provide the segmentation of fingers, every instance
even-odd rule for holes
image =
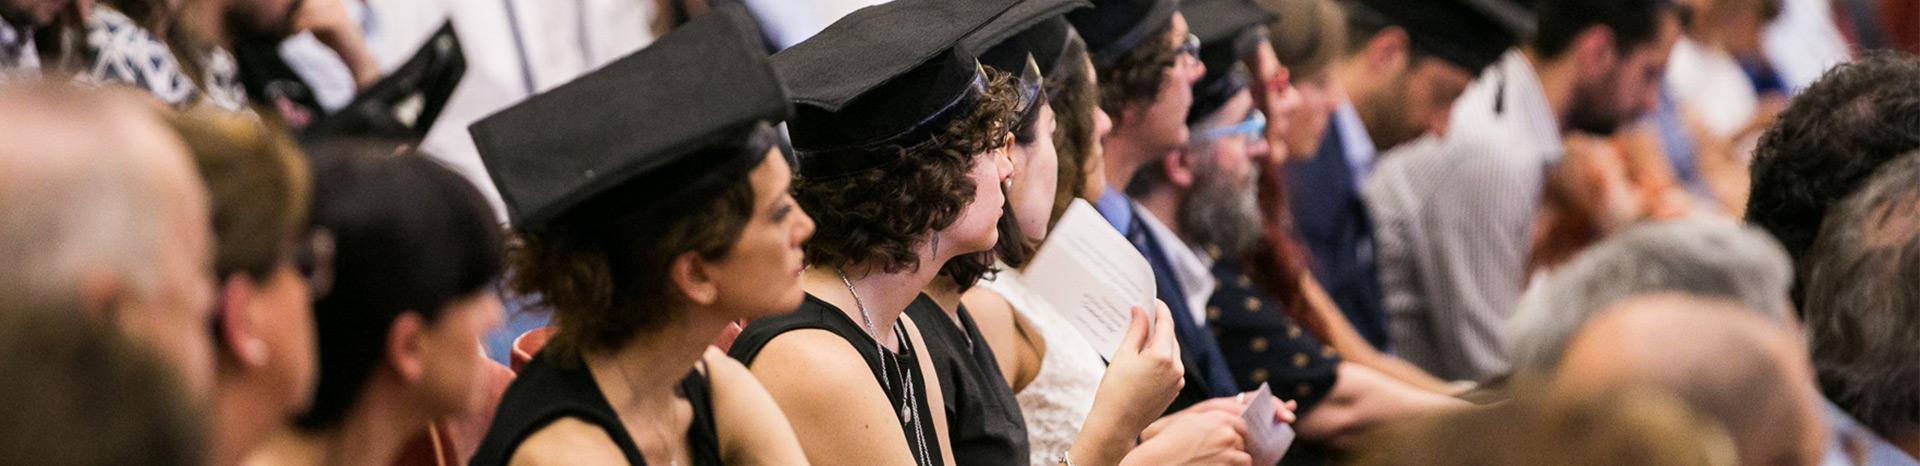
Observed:
[[[1130,310],[1130,322],[1122,340],[1121,345],[1116,354],[1128,354],[1140,352],[1147,346],[1148,332],[1149,327],[1147,314],[1136,306]]]
[[[1174,329],[1170,311],[1164,302],[1156,301],[1153,338],[1151,346],[1156,353],[1162,355],[1177,355],[1179,350],[1177,338]]]
[[[1252,458],[1248,452],[1237,450],[1225,452],[1222,456],[1223,464],[1234,466],[1252,466]]]
[[[1279,422],[1291,424],[1298,420],[1296,411],[1297,409],[1297,403],[1293,401],[1286,401],[1278,405],[1281,408],[1275,410],[1275,420]],[[1274,400],[1279,401],[1277,397]]]

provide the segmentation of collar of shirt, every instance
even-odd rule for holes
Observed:
[[[1194,321],[1203,326],[1206,321],[1205,310],[1209,299],[1217,287],[1217,282],[1212,273],[1212,261],[1180,238],[1150,213],[1139,216],[1140,222],[1166,255],[1167,262],[1173,270],[1174,280],[1186,297],[1188,309],[1193,315]]]
[[[1545,163],[1557,163],[1564,150],[1559,121],[1548,101],[1537,74],[1523,53],[1517,49],[1507,52],[1495,69],[1505,78],[1497,80],[1503,87],[1500,91],[1504,97],[1505,114],[1500,116],[1512,124],[1526,136]]]
[[[1094,200],[1093,205],[1096,211],[1116,229],[1124,235],[1131,235],[1130,226],[1133,219],[1133,203],[1125,194],[1108,186],[1099,198]]]
[[[1350,99],[1344,101],[1336,108],[1332,116],[1335,123],[1333,127],[1343,146],[1345,158],[1350,168],[1356,189],[1364,184],[1373,167],[1373,163],[1378,151]]]

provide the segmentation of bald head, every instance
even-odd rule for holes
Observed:
[[[55,84],[31,84],[0,90],[0,139],[0,203],[0,257],[8,258],[8,266],[0,268],[0,300],[22,299],[43,302],[72,302],[169,358],[195,393],[205,393],[212,375],[211,345],[207,324],[211,306],[210,229],[207,197],[181,142],[141,100],[111,91],[88,91]]]
[[[1818,414],[1817,396],[1803,345],[1792,329],[1732,302],[1667,294],[1630,298],[1607,308],[1577,332],[1564,357],[1555,386],[1562,392],[1583,392],[1647,386],[1673,393],[1728,426],[1741,450],[1742,465],[1804,465],[1817,463],[1826,433]]]

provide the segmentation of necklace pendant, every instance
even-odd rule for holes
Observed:
[[[900,408],[900,417],[903,423],[913,423],[914,413],[910,405],[903,405]]]

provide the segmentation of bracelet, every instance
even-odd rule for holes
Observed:
[[[1056,463],[1061,466],[1075,466],[1070,457],[1070,445],[1069,448],[1060,452],[1056,458]]]

